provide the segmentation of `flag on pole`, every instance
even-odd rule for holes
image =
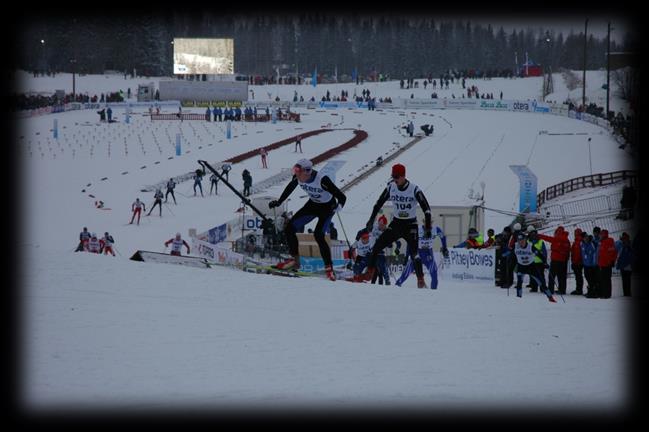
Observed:
[[[313,87],[316,87],[317,81],[317,66],[316,66],[313,73],[312,79],[312,83]]]

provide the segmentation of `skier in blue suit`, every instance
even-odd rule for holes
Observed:
[[[439,226],[434,226],[433,228],[431,237],[427,239],[424,233],[425,228],[423,225],[419,227],[418,249],[418,253],[422,263],[429,271],[431,278],[431,289],[437,289],[438,284],[437,271],[437,266],[435,261],[432,246],[433,248],[433,242],[436,237],[439,237],[442,243],[441,252],[445,260],[449,255],[447,247],[446,236]],[[413,259],[408,259],[409,252],[407,258],[406,256],[407,263],[401,275],[396,282],[396,286],[401,286],[403,282],[407,279],[414,269]]]

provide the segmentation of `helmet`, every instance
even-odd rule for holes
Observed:
[[[522,227],[521,228],[521,224],[517,222],[513,225],[513,229],[516,231],[520,231]]]
[[[181,236],[181,235],[178,231],[175,236],[176,238],[180,238]]]
[[[529,233],[533,231],[535,231],[535,229],[533,225],[528,225],[527,228],[527,232]]]
[[[96,238],[97,236],[95,232],[94,231],[91,235],[92,238]]]
[[[386,225],[387,223],[387,217],[386,219],[385,215],[381,215],[378,219],[378,222],[383,224]]]

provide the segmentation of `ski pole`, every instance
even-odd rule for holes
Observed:
[[[116,247],[113,246],[113,247],[117,253],[121,256],[123,256]]]
[[[165,205],[170,213],[173,215],[171,216],[175,216],[175,215],[171,210],[168,204],[166,202]]]
[[[351,250],[351,245],[346,234],[345,228],[341,218],[339,212],[336,212],[337,215],[345,238],[348,246],[348,250]],[[350,254],[349,258],[350,264],[351,262],[353,266],[353,261]]]
[[[339,212],[336,212],[337,216],[338,216],[339,222],[343,231],[348,247],[351,248],[351,245],[346,234],[342,220],[340,216]]]

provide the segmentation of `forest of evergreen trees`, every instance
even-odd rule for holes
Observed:
[[[74,66],[77,73],[101,73],[105,70],[131,71],[136,68],[138,75],[167,76],[173,73],[173,46],[171,42],[174,37],[200,37],[233,38],[235,46],[235,73],[270,75],[279,67],[283,73],[310,74],[316,65],[320,74],[333,75],[336,67],[339,75],[350,75],[355,66],[360,74],[367,75],[374,71],[399,79],[406,77],[436,76],[449,69],[468,69],[489,70],[514,69],[516,55],[519,64],[524,62],[526,51],[532,61],[545,66],[579,69],[583,67],[584,39],[583,33],[560,34],[540,28],[529,28],[505,32],[502,27],[494,28],[490,25],[477,25],[469,20],[446,19],[432,15],[358,14],[245,14],[227,15],[212,13],[170,13],[166,15],[124,17],[120,19],[100,17],[52,18],[34,20],[25,26],[19,42],[19,68],[27,70],[70,72]],[[598,69],[606,66],[607,40],[588,35],[586,69]],[[630,33],[621,44],[611,41],[611,51],[631,50],[634,42]]]

